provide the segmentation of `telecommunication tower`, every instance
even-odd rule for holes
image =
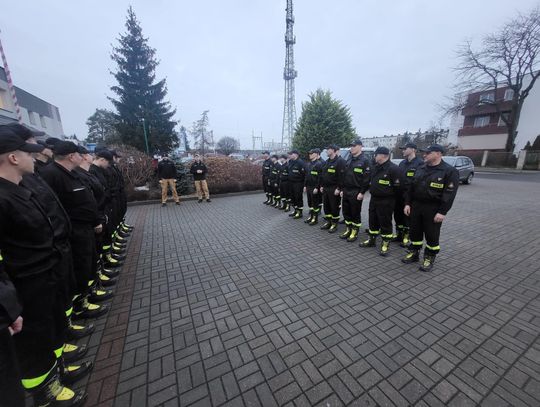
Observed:
[[[296,41],[293,31],[294,22],[293,7],[293,0],[287,0],[286,17],[286,31],[285,35],[286,51],[285,65],[283,75],[285,83],[284,102],[282,134],[281,144],[283,148],[291,146],[293,136],[296,123],[295,90],[295,85],[294,81],[297,76],[297,72],[294,67],[294,45]]]

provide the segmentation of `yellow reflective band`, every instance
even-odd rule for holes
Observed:
[[[45,374],[35,378],[27,379],[23,379],[21,380],[22,384],[25,389],[31,389],[36,387],[43,383],[48,376],[52,371],[56,369],[57,366],[55,361],[55,363],[51,369],[46,373]]]
[[[66,317],[70,317],[73,311],[73,307],[70,307],[69,309],[65,311]]]
[[[390,185],[390,181],[388,180],[381,179],[377,182],[380,184],[385,185]]]
[[[94,281],[95,280],[90,280],[88,283],[88,287],[91,287],[93,285]]]
[[[0,261],[4,260],[3,259],[2,255],[0,253]]]
[[[354,167],[353,172],[358,173],[363,173],[363,168],[357,168],[359,167],[355,168]]]
[[[430,185],[430,187],[441,189],[444,188],[444,184],[437,183],[433,182],[431,182]]]
[[[361,223],[355,223],[351,222],[352,225],[358,228],[362,227],[361,226]]]
[[[383,235],[382,234],[380,235],[384,238],[393,238],[394,236],[393,234]]]
[[[421,246],[423,245],[423,241],[411,241],[411,244],[415,246]]]
[[[63,350],[63,346],[59,348],[54,350],[55,355],[57,359],[61,357],[62,355]]]
[[[109,245],[105,246],[102,247],[103,250],[107,250],[111,248],[111,246]]]
[[[406,173],[407,177],[412,177],[416,174],[415,173],[414,171],[410,171]]]
[[[328,168],[327,171],[329,173],[334,173],[337,171],[333,168]]]
[[[430,246],[426,244],[426,248],[430,249],[431,250],[440,250],[440,246],[439,245],[435,246]]]
[[[65,353],[67,353],[75,351],[78,349],[78,346],[76,345],[66,343],[64,346],[63,351]]]
[[[332,219],[337,220],[339,220],[340,217],[338,216],[334,217],[332,217]]]
[[[345,220],[345,224],[348,225],[352,224],[352,222],[350,221]]]
[[[311,171],[310,174],[313,175],[318,175],[318,171]]]
[[[373,235],[377,235],[381,232],[379,231],[374,231],[370,229],[369,232],[369,233]]]

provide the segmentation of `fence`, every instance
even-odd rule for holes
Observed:
[[[484,167],[485,166],[489,167],[510,168],[516,168],[518,159],[517,156],[512,153],[506,152],[488,152]]]
[[[540,151],[527,151],[526,154],[523,164],[523,169],[526,170],[540,170]]]
[[[463,155],[471,158],[475,166],[481,167],[504,168],[514,168],[520,170],[540,170],[540,151],[535,151],[521,150],[518,155],[510,152],[482,150],[463,150],[454,152],[457,155]]]

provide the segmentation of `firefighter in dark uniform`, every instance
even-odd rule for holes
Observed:
[[[32,191],[20,185],[24,174],[28,174],[34,172],[34,165],[31,153],[42,151],[43,147],[36,144],[27,143],[15,133],[4,126],[0,126],[0,248],[3,258],[4,269],[17,290],[18,296],[22,306],[23,330],[13,337],[20,367],[23,387],[33,395],[35,405],[45,405],[78,406],[84,402],[87,394],[83,391],[75,392],[61,384],[59,374],[64,374],[66,379],[72,375],[69,371],[61,370],[55,353],[57,349],[62,349],[65,324],[64,305],[59,295],[61,282],[60,263],[68,260],[56,247],[55,236],[52,223],[39,203]]]
[[[271,201],[270,205],[275,207],[279,205],[280,196],[279,193],[279,175],[280,165],[278,161],[278,156],[274,154],[270,157],[271,163],[271,169],[268,182],[269,182],[269,186],[271,195]]]
[[[310,212],[310,217],[304,222],[311,226],[317,224],[319,215],[322,208],[322,195],[320,191],[320,178],[323,170],[324,162],[320,157],[320,149],[314,148],[309,151],[310,162],[306,166],[305,186],[304,189],[307,195],[308,204]]]
[[[440,250],[439,241],[441,226],[448,212],[451,208],[456,195],[459,183],[459,174],[456,169],[443,161],[444,148],[440,145],[434,144],[425,150],[424,160],[425,164],[418,168],[405,194],[405,203],[404,212],[406,216],[410,216],[410,243],[408,252],[402,261],[406,263],[418,262],[419,258],[419,253],[422,248],[424,237],[426,241],[423,261],[419,269],[426,272],[431,271],[436,257]]]
[[[41,170],[46,166],[52,162],[53,154],[52,149],[52,145],[47,144],[45,141],[37,141],[38,144],[42,145],[45,149],[40,153],[35,154],[35,173],[39,174]],[[34,137],[37,137],[39,135],[34,132]]]
[[[119,187],[118,199],[119,215],[119,224],[117,229],[120,234],[125,237],[129,236],[132,231],[134,227],[132,225],[128,225],[125,221],[125,217],[127,210],[127,195],[125,187],[125,180],[121,170],[119,166],[122,157],[119,152],[115,150],[111,150],[113,157],[113,167],[117,174],[117,180]]]
[[[418,167],[424,163],[422,159],[416,155],[417,147],[415,143],[408,143],[401,148],[404,159],[399,163],[399,167],[401,174],[401,186],[402,190],[396,195],[396,204],[394,212],[394,220],[396,224],[396,237],[392,240],[400,242],[401,247],[407,247],[409,243],[409,217],[405,215],[403,210],[405,205],[404,200],[404,196],[406,189],[413,178]]]
[[[392,216],[394,210],[396,194],[399,193],[401,182],[400,174],[398,166],[391,162],[389,149],[385,147],[379,147],[374,151],[375,166],[371,168],[371,174],[369,191],[371,195],[369,210],[369,235],[368,239],[360,244],[361,247],[375,247],[377,236],[381,235],[382,241],[379,254],[382,256],[387,256],[389,249],[389,244],[393,237]]]
[[[108,306],[91,303],[88,299],[90,293],[89,284],[93,275],[96,246],[95,233],[103,229],[98,213],[97,203],[92,193],[75,170],[82,163],[82,157],[78,146],[69,141],[62,141],[54,146],[55,161],[42,171],[42,176],[56,194],[67,212],[73,225],[70,238],[73,262],[75,268],[76,286],[73,292],[73,318],[96,318],[108,312]]]
[[[294,211],[290,216],[294,219],[299,219],[303,217],[303,192],[305,177],[305,162],[299,158],[299,153],[296,149],[289,152],[290,159],[289,162],[289,179],[291,190],[291,198]]]
[[[269,178],[271,173],[272,167],[272,162],[270,158],[270,152],[265,150],[262,154],[264,161],[262,167],[262,179],[263,189],[266,195],[266,201],[262,202],[267,205],[272,204],[271,190],[270,192]]]
[[[291,203],[291,199],[289,177],[289,168],[288,157],[286,154],[282,154],[279,159],[280,163],[279,184],[281,200],[281,206],[277,209],[281,209],[289,213]]]
[[[342,201],[342,211],[346,226],[345,232],[339,237],[350,242],[356,241],[361,225],[361,214],[363,198],[365,193],[369,188],[370,178],[370,161],[362,152],[362,143],[360,139],[357,139],[350,144],[350,153],[345,166],[343,178],[343,190],[341,191]]]
[[[106,263],[115,266],[121,266],[126,257],[123,252],[123,248],[115,247],[117,245],[123,245],[127,244],[127,238],[130,232],[123,231],[121,226],[125,211],[124,207],[125,203],[124,181],[122,173],[118,166],[120,158],[119,154],[114,150],[109,150],[113,156],[113,160],[108,168],[112,200],[111,225],[113,232],[112,240],[113,244],[106,256]]]
[[[328,158],[324,164],[321,177],[321,190],[323,199],[323,203],[326,221],[321,227],[322,230],[328,230],[329,233],[336,233],[340,216],[341,191],[343,179],[343,174],[346,163],[344,159],[338,155],[339,147],[334,144],[326,147]]]

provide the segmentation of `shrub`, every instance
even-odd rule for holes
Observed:
[[[204,160],[208,168],[207,180],[209,189],[211,194],[256,190],[261,188],[261,168],[249,161],[241,161],[232,159],[228,157],[211,157]]]

